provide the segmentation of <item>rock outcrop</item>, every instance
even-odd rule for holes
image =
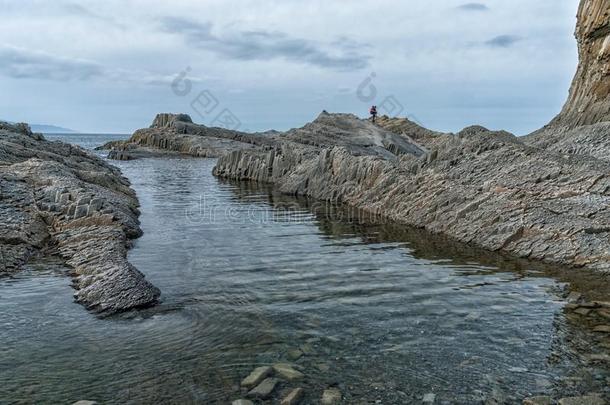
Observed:
[[[610,164],[592,158],[566,157],[526,145],[518,138],[506,132],[493,132],[480,127],[470,127],[455,135],[434,134],[433,150],[423,153],[411,152],[388,158],[385,153],[357,153],[343,145],[319,148],[289,139],[266,151],[238,150],[220,158],[214,172],[217,176],[273,183],[284,193],[310,196],[314,198],[345,203],[401,223],[448,235],[458,240],[496,251],[504,251],[522,257],[610,272],[610,209]],[[326,132],[332,133],[333,121],[341,128],[347,124],[359,128],[374,125],[351,116],[326,114],[323,118]],[[298,131],[303,139],[308,139],[306,131],[319,127],[316,121]],[[404,142],[412,142],[405,137]]]
[[[277,143],[267,150],[247,150],[235,151],[220,158],[214,171],[217,176],[274,183],[283,192],[342,202],[396,221],[445,235],[495,251],[503,251],[522,257],[610,273],[610,52],[610,3],[606,0],[581,0],[576,33],[579,43],[580,63],[567,103],[559,116],[543,129],[525,138],[518,138],[506,132],[493,132],[479,126],[469,127],[457,134],[444,134],[428,130],[406,119],[380,117],[376,125],[400,137],[412,146],[393,148],[381,143],[394,157],[384,153],[361,154],[349,142],[322,143],[309,141],[348,127],[358,132],[344,139],[358,139],[370,123],[341,115],[328,115],[295,132],[300,136],[279,135]],[[422,154],[413,151],[410,147],[419,147]]]
[[[565,154],[574,154],[592,156],[606,160],[610,158],[610,2],[606,0],[581,0],[577,18],[576,35],[579,53],[579,65],[570,89],[568,99],[559,115],[543,128],[524,138],[528,144]]]
[[[571,128],[603,122],[610,121],[610,2],[606,0],[582,0],[579,7],[575,35],[578,43],[579,57],[579,65],[569,93],[568,99],[561,113],[551,122],[551,126],[566,127]]]
[[[154,304],[161,293],[126,259],[129,240],[140,236],[138,202],[134,193],[120,171],[82,149],[65,143],[46,141],[42,135],[32,133],[27,125],[0,123],[0,235],[0,275],[18,271],[32,258],[58,254],[73,270],[76,301],[100,313],[108,314]]]
[[[201,125],[194,124],[189,116],[185,114],[174,114],[162,113],[157,115],[149,128],[139,129],[127,141],[116,141],[110,142],[98,148],[100,150],[110,150],[108,158],[119,160],[128,160],[146,157],[150,157],[178,155],[184,155],[198,157],[217,157],[229,151],[254,148],[258,145],[265,145],[267,134],[252,134],[219,128],[212,128]]]
[[[249,134],[193,124],[188,116],[163,114],[156,118],[152,128],[137,131],[127,143],[115,146],[114,154],[145,147],[158,151],[170,151],[197,156],[221,156],[214,171],[217,176],[242,180],[251,180],[275,184],[283,192],[345,203],[390,219],[492,250],[552,263],[610,272],[610,124],[609,93],[610,29],[608,0],[581,0],[576,33],[579,42],[580,64],[566,104],[561,114],[546,127],[527,137],[518,138],[507,132],[491,131],[479,126],[469,127],[454,135],[432,131],[403,118],[380,117],[375,124],[348,114],[322,114],[310,124],[283,133]]]

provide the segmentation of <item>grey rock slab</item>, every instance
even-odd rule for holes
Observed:
[[[423,404],[432,404],[435,402],[436,396],[434,393],[428,393],[424,395],[422,401]]]
[[[372,136],[374,132],[355,116],[323,113],[313,123],[275,138],[275,144],[268,147],[234,151],[220,157],[214,170],[216,176],[238,180],[249,180],[272,184],[282,193],[305,196],[327,201],[339,200],[348,205],[385,218],[493,251],[501,251],[525,258],[569,266],[610,272],[610,257],[606,253],[610,232],[610,162],[593,158],[565,157],[525,144],[523,140],[505,131],[491,131],[481,127],[469,127],[457,134],[429,134],[422,137],[426,148],[437,151],[436,159],[429,163],[415,151],[395,155],[388,150],[382,152],[374,142],[368,147],[359,141],[349,145],[349,137],[342,138],[340,134],[348,127],[355,133],[355,138]],[[336,133],[340,135],[335,145],[327,141],[324,147],[314,139]],[[400,125],[388,119],[387,125],[398,132]]]
[[[268,376],[272,373],[272,367],[268,366],[262,366],[256,368],[246,377],[241,381],[241,386],[248,387],[252,387],[258,385],[262,381]]]
[[[156,304],[160,293],[127,259],[127,251],[131,244],[129,240],[142,235],[138,220],[138,200],[127,179],[122,176],[120,170],[87,151],[62,142],[47,142],[43,136],[26,131],[27,125],[16,126],[0,122],[0,193],[2,197],[0,208],[0,273],[20,271],[31,257],[46,255],[50,245],[72,270],[76,301],[97,312],[105,315]],[[106,202],[117,215],[105,216],[101,214],[90,215],[91,202],[97,200]]]
[[[273,369],[278,376],[289,381],[298,380],[304,378],[304,374],[294,368],[291,364],[285,363],[277,363],[273,365]]]
[[[299,359],[303,356],[304,353],[299,349],[292,349],[287,352],[287,356],[289,360],[295,361]]]
[[[600,396],[596,395],[590,395],[586,396],[574,397],[569,397],[563,398],[558,401],[559,405],[606,405],[606,401]]]
[[[304,395],[304,391],[303,388],[295,388],[283,398],[280,404],[283,405],[296,405],[300,403]]]
[[[266,378],[252,390],[248,392],[248,396],[253,398],[264,399],[268,398],[273,392],[277,385],[279,380],[275,378]]]
[[[523,401],[523,405],[552,405],[553,401],[551,397],[547,396],[537,396],[535,397],[527,398]]]
[[[325,390],[324,390],[323,394],[321,398],[321,404],[324,405],[333,405],[338,404],[341,402],[342,398],[342,394],[340,390],[336,388],[329,388]]]
[[[246,399],[240,399],[232,402],[232,405],[253,405],[255,404],[251,401]]]

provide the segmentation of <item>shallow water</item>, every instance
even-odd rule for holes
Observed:
[[[337,385],[350,403],[417,404],[426,393],[435,393],[437,403],[520,403],[523,398],[536,394],[563,395],[606,391],[610,375],[606,366],[584,362],[585,350],[600,352],[584,324],[565,315],[565,277],[550,273],[544,266],[485,253],[404,227],[381,223],[341,207],[281,196],[266,186],[222,181],[211,176],[214,159],[149,159],[116,163],[131,181],[140,198],[144,236],[137,240],[128,258],[164,293],[159,307],[101,320],[73,302],[68,270],[59,263],[38,263],[13,277],[0,279],[0,403],[69,403],[83,398],[109,403],[227,403],[241,397],[238,384],[255,366],[289,359],[307,376],[301,383],[286,383],[277,390],[303,385],[307,394],[305,403],[317,403],[324,388]],[[71,135],[64,139],[91,147],[110,138]],[[301,350],[301,357],[294,361],[295,349]],[[588,284],[600,285],[596,278]]]

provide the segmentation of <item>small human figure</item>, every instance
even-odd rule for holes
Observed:
[[[372,122],[375,123],[376,118],[377,114],[377,108],[374,104],[370,109],[370,114],[372,118]]]

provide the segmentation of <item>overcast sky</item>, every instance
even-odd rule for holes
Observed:
[[[82,131],[127,133],[150,124],[156,112],[186,112],[196,121],[205,124],[231,122],[245,130],[284,129],[304,125],[324,109],[337,112],[352,112],[365,117],[371,104],[377,104],[381,110],[410,117],[435,130],[454,131],[475,123],[524,135],[548,122],[561,109],[577,64],[577,49],[573,34],[578,0],[493,0],[474,2],[455,0],[359,0],[243,0],[237,1],[215,0],[103,0],[96,1],[0,0],[3,22],[0,26],[0,119],[60,125]]]

